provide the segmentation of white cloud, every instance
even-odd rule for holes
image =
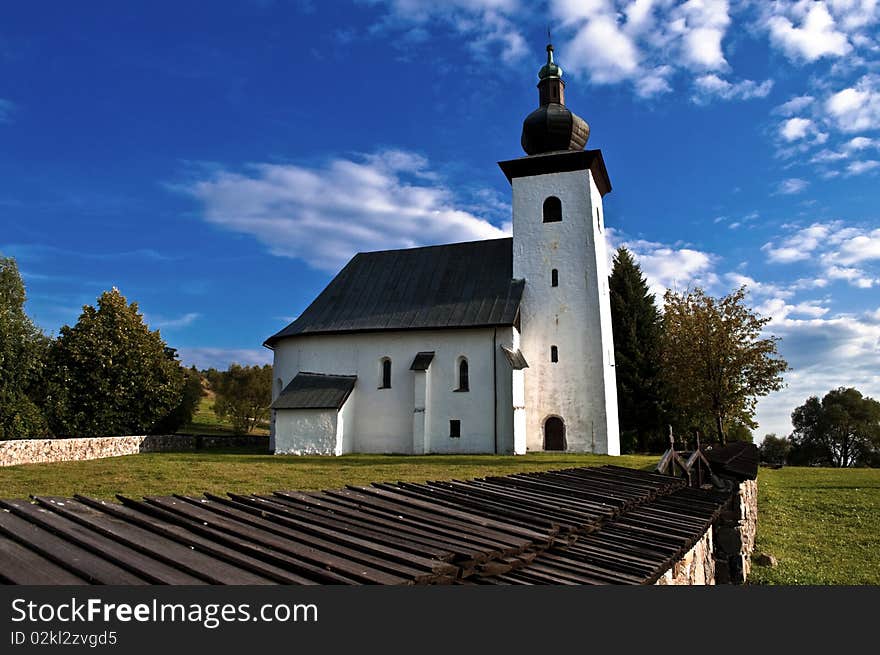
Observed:
[[[850,156],[847,152],[834,151],[827,149],[823,149],[810,158],[810,163],[829,163],[845,159]]]
[[[759,400],[756,415],[760,436],[772,432],[786,436],[791,430],[790,413],[811,395],[822,395],[839,386],[855,386],[868,395],[880,398],[880,308],[847,313],[833,311],[831,304],[838,301],[832,294],[822,299],[799,297],[827,286],[829,281],[820,277],[798,279],[795,283],[777,284],[760,280],[739,271],[729,272],[719,276],[714,272],[721,259],[716,255],[683,246],[627,238],[609,229],[612,246],[625,245],[634,255],[647,278],[652,292],[660,301],[665,288],[682,288],[701,285],[712,293],[725,293],[742,285],[747,286],[754,309],[771,320],[765,330],[766,334],[780,337],[779,351],[793,369],[784,374],[786,388]],[[880,238],[880,230],[873,232],[836,221],[802,228],[794,225],[786,225],[785,245],[793,249],[799,248],[809,253],[805,259],[820,262],[860,236]],[[873,254],[864,240],[859,240],[852,246],[861,258]]]
[[[806,189],[809,184],[808,181],[798,178],[789,178],[780,182],[775,193],[782,195],[791,195],[799,193]]]
[[[868,289],[880,283],[877,274],[868,269],[880,260],[880,229],[869,230],[861,227],[847,226],[841,220],[827,223],[815,223],[805,228],[789,226],[789,234],[783,238],[763,244],[762,251],[766,253],[769,262],[785,264],[808,261],[820,268],[822,280],[844,280],[855,288]]]
[[[781,301],[790,298],[795,292],[793,289],[766,282],[761,282],[747,275],[735,271],[724,274],[723,279],[733,290],[745,285],[751,294],[755,297],[779,299]]]
[[[880,20],[880,2],[876,0],[829,0],[829,6],[843,28],[850,31],[855,31],[873,24]]]
[[[241,172],[219,169],[178,188],[202,202],[204,220],[222,228],[253,236],[267,247],[272,254],[302,259],[315,268],[335,271],[358,251],[413,247],[423,245],[503,237],[505,232],[487,221],[456,207],[452,192],[440,183],[424,158],[409,152],[388,150],[354,159],[336,158],[323,167],[311,168],[296,165],[252,164]]]
[[[815,102],[815,98],[809,95],[795,96],[785,103],[774,108],[773,113],[786,116],[792,116],[800,113]]]
[[[768,326],[768,331],[780,337],[779,351],[793,369],[785,374],[786,388],[759,400],[756,416],[762,433],[774,432],[785,436],[791,431],[790,414],[811,395],[821,396],[838,386],[855,387],[866,394],[875,397],[880,395],[880,325],[870,318],[847,315],[835,315],[810,318],[776,318]]]
[[[672,91],[672,87],[668,79],[673,74],[674,70],[671,66],[664,65],[645,72],[635,81],[635,87],[636,93],[639,97],[646,98]]]
[[[622,30],[613,16],[607,15],[599,15],[587,22],[576,34],[567,47],[568,68],[574,71],[589,72],[593,82],[601,84],[618,82],[622,80],[636,78],[639,70],[640,53],[631,37]]]
[[[621,246],[626,247],[635,257],[647,280],[650,290],[661,304],[664,292],[668,289],[681,290],[698,286],[708,288],[718,284],[719,278],[714,269],[719,258],[713,254],[687,247],[674,246],[640,239],[629,239],[609,228],[609,257],[613,255],[614,250]]]
[[[824,106],[829,116],[840,130],[844,132],[856,132],[880,128],[880,76],[865,75],[856,84],[833,94],[825,102]]]
[[[835,21],[824,2],[773,3],[772,13],[766,21],[766,26],[769,31],[771,43],[780,48],[791,60],[811,62],[823,57],[838,57],[848,54],[852,49],[846,34],[838,29]]]
[[[551,13],[565,26],[565,31],[573,36],[560,47],[562,64],[576,74],[588,75],[592,82],[599,84],[630,82],[639,97],[649,97],[672,91],[671,79],[679,72],[692,72],[704,76],[714,72],[728,71],[729,65],[724,55],[723,41],[731,22],[728,0],[689,0],[682,2],[643,0],[550,0]],[[743,99],[766,96],[773,84],[769,81],[760,83],[745,80],[737,83],[725,82],[731,87],[709,89],[708,93],[729,99]]]
[[[773,86],[773,81],[768,79],[760,83],[750,80],[744,80],[734,83],[721,78],[715,73],[699,76],[695,81],[696,93],[693,100],[699,103],[714,98],[719,98],[725,100],[737,99],[744,100],[767,97]]]
[[[844,264],[856,264],[871,260],[880,260],[880,228],[867,232],[863,232],[842,240],[839,245],[836,260]]]
[[[844,280],[858,288],[870,288],[874,285],[876,281],[866,275],[865,271],[861,269],[853,267],[845,267],[832,264],[825,269],[824,274],[829,280]]]
[[[785,121],[780,125],[779,134],[785,141],[790,142],[805,138],[808,134],[809,129],[813,126],[813,121],[809,119],[799,117],[795,117]]]
[[[878,141],[873,139],[868,138],[861,136],[852,139],[845,144],[844,147],[847,151],[860,151],[872,147],[878,147]]]
[[[466,44],[478,53],[484,56],[488,52],[496,53],[502,60],[513,63],[520,60],[528,51],[526,40],[516,26],[514,18],[522,4],[517,0],[445,0],[441,2],[430,0],[359,0],[367,4],[384,7],[386,11],[380,22],[373,26],[372,31],[378,33],[390,31],[402,33],[407,37],[423,41],[440,25],[468,37]]]
[[[851,162],[847,167],[847,172],[852,175],[862,174],[877,169],[880,165],[880,161],[874,160],[867,160],[863,161]]]
[[[231,364],[236,363],[242,365],[259,365],[272,364],[272,352],[267,348],[255,349],[215,348],[207,347],[180,347],[177,352],[181,363],[188,367],[194,365],[201,370],[212,368],[226,370]]]
[[[830,225],[817,223],[805,228],[799,229],[789,236],[778,247],[772,242],[765,243],[761,250],[767,253],[770,262],[781,263],[789,263],[809,259],[813,251],[830,236],[832,229]]]
[[[725,0],[689,0],[671,10],[671,23],[680,31],[682,39],[682,52],[685,62],[692,68],[699,70],[724,70],[728,65],[722,50],[721,42],[731,21],[729,14],[729,3]]]
[[[151,329],[175,329],[189,326],[202,316],[196,312],[190,312],[176,318],[170,318],[159,316],[150,316],[144,317]]]

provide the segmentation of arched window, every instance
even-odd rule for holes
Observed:
[[[551,362],[553,363],[557,363],[558,361],[558,349],[556,345],[552,345],[550,351],[551,349]]]
[[[543,208],[543,223],[554,222],[558,222],[562,221],[562,208],[560,199],[554,196],[550,196],[544,201]]]
[[[558,270],[556,269],[552,269],[551,274],[551,286],[554,287],[558,287]]]
[[[391,375],[392,363],[390,358],[386,357],[381,360],[381,366],[380,389],[384,389],[391,388]]]
[[[460,357],[458,361],[458,384],[456,390],[454,391],[463,392],[469,391],[469,369],[468,360],[464,357]]]

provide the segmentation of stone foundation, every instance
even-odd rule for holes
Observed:
[[[131,436],[55,439],[25,439],[0,441],[0,466],[9,466],[25,464],[88,460],[149,452],[173,452],[246,447],[269,451],[268,436],[220,436],[198,435],[142,435]]]
[[[699,541],[654,584],[659,585],[715,585],[715,565],[712,530],[708,530]]]
[[[757,526],[757,480],[746,480],[739,484],[738,492],[731,501],[730,506],[723,511],[713,527],[715,544],[716,578],[719,584],[726,583],[743,584],[747,578],[751,567],[751,556],[754,549]]]

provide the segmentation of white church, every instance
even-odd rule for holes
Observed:
[[[590,126],[565,106],[562,69],[554,63],[552,45],[547,46],[547,63],[539,71],[539,107],[524,120],[521,144],[527,156],[498,163],[513,188],[513,238],[356,254],[296,320],[264,342],[275,353],[271,444],[276,454],[422,453],[480,453],[521,454],[531,451],[565,451],[619,455],[619,431],[602,198],[612,189],[600,150],[585,150]]]

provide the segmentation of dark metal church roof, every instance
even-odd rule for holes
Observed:
[[[284,389],[271,406],[272,409],[340,409],[351,393],[357,380],[356,376],[329,375],[316,373],[300,372],[294,378]]]
[[[512,274],[512,239],[506,238],[409,249],[359,253],[349,262],[301,315],[284,329],[267,339],[264,345],[272,347],[282,338],[301,335],[371,331],[505,326],[515,324],[524,286],[524,280],[514,280]]]
[[[435,351],[426,351],[424,352],[418,352],[415,357],[409,370],[418,371],[426,371],[429,367],[435,356]]]

